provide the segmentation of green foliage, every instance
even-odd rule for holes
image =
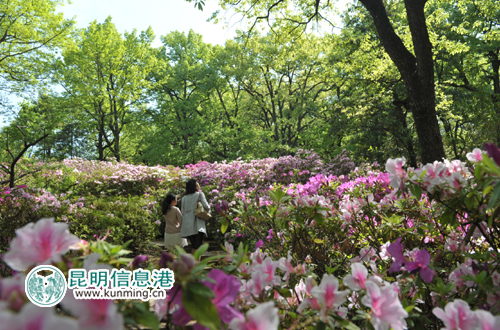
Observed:
[[[122,245],[114,245],[104,241],[105,240],[98,240],[90,243],[89,250],[95,253],[100,253],[99,261],[109,264],[117,268],[121,266],[125,266],[134,259],[132,258],[125,258],[122,256],[128,255],[132,252],[125,248],[133,241],[129,241]]]
[[[148,201],[143,198],[138,196],[130,197],[110,197],[88,196],[83,202],[84,205],[80,208],[74,208],[72,214],[68,215],[68,219],[71,223],[70,228],[76,235],[84,239],[93,239],[92,235],[98,234],[101,238],[110,230],[109,236],[107,241],[117,244],[122,244],[127,241],[132,240],[130,247],[136,250],[145,247],[155,237],[157,228],[151,219],[150,214],[146,208]]]
[[[10,0],[0,2],[0,29],[1,33],[0,42],[0,90],[22,91],[29,86],[37,85],[43,76],[52,71],[51,65],[55,54],[54,50],[58,47],[64,46],[67,41],[66,37],[71,31],[74,21],[64,19],[62,12],[56,13],[57,6],[64,4],[66,0]]]
[[[123,37],[119,34],[109,16],[101,25],[94,20],[86,30],[80,30],[78,36],[71,47],[67,47],[63,53],[63,58],[58,64],[59,80],[65,88],[67,101],[80,115],[91,123],[96,134],[97,150],[100,161],[105,158],[104,152],[107,148],[118,161],[122,157],[123,133],[124,127],[133,119],[133,113],[141,110],[142,103],[138,101],[144,92],[150,86],[150,82],[145,79],[153,67],[155,62],[150,49],[150,45],[154,38],[153,31],[149,29],[137,35],[135,30],[130,33],[125,33]]]

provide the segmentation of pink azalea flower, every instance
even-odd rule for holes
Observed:
[[[458,299],[446,305],[444,310],[440,308],[434,308],[433,312],[438,318],[442,320],[445,326],[444,330],[469,329],[475,329],[478,324],[478,314],[471,311],[469,305],[465,301]]]
[[[271,258],[267,257],[261,264],[257,264],[252,270],[252,275],[255,274],[260,274],[265,275],[263,278],[265,285],[270,285],[277,284],[277,285],[281,283],[281,281],[279,277],[275,275],[276,270],[280,263],[279,261],[273,261]]]
[[[403,307],[398,297],[398,293],[396,289],[393,285],[388,285],[380,287],[375,283],[371,281],[365,282],[367,293],[367,295],[362,298],[361,302],[366,306],[371,308],[372,312],[372,323],[375,329],[376,330],[387,330],[391,327],[395,330],[401,330],[406,329],[406,321],[403,319],[409,316]]]
[[[387,160],[386,165],[386,171],[390,173],[390,178],[391,186],[394,188],[400,188],[401,186],[402,181],[405,178],[406,174],[402,167],[403,167],[406,162],[405,156],[401,158],[393,159],[391,158]]]
[[[480,325],[479,329],[482,330],[495,330],[500,329],[500,316],[493,316],[490,312],[483,310],[476,310],[475,313],[479,320]]]
[[[311,295],[317,299],[322,306],[320,313],[320,318],[323,322],[328,323],[329,321],[328,312],[338,307],[346,301],[346,297],[350,291],[338,291],[339,285],[338,279],[334,276],[325,274],[323,277],[319,286],[315,287],[311,290]]]
[[[408,262],[404,265],[409,272],[415,272],[419,271],[421,276],[424,281],[428,283],[432,281],[433,276],[433,272],[428,266],[430,262],[430,255],[428,251],[424,250],[419,250],[416,255],[415,262]]]
[[[14,329],[19,330],[78,330],[78,325],[77,321],[67,317],[56,316],[53,308],[42,308],[30,303],[26,303],[23,307],[20,312],[16,314],[6,310],[0,312],[0,330],[10,330]]]
[[[321,307],[316,297],[305,297],[302,302],[297,309],[297,312],[301,314],[303,310],[309,307],[310,307],[315,310],[321,310]],[[310,295],[313,288],[317,286],[317,284],[313,277],[309,276],[306,280],[305,282],[305,286],[306,294]]]
[[[166,298],[167,299],[160,299],[154,300],[154,311],[159,321],[167,314],[169,298],[168,294]]]
[[[73,290],[68,289],[68,290],[62,302],[63,307],[70,311],[73,316],[77,317],[80,330],[123,330],[123,315],[119,312],[114,300],[106,299],[94,299],[90,300],[84,299],[78,300],[74,298]]]
[[[471,153],[467,153],[467,159],[472,162],[478,162],[482,161],[482,152],[479,148],[475,148]]]
[[[25,291],[25,274],[17,274],[16,276],[8,278],[0,278],[0,310],[7,308],[17,312],[20,311],[24,304],[27,299]]]
[[[64,223],[54,223],[54,218],[44,218],[39,220],[36,224],[30,223],[21,228],[16,230],[16,236],[12,241],[10,247],[10,251],[5,254],[4,260],[11,268],[19,271],[23,271],[34,265],[44,264],[48,264],[61,261],[61,256],[65,254],[73,244],[79,243],[80,240],[75,236],[70,234],[68,230],[68,225]]]
[[[225,248],[228,254],[225,258],[226,261],[231,261],[233,257],[234,253],[234,249],[233,245],[227,242],[225,242]]]
[[[260,264],[262,263],[267,255],[268,254],[261,251],[261,250],[257,248],[255,252],[251,253],[250,258],[252,261],[254,265],[256,263]]]
[[[291,261],[292,263],[292,257],[290,251],[288,251],[288,254],[286,260],[284,257],[280,258],[278,268],[285,272],[284,280],[286,280],[290,274],[292,274],[296,272],[296,269],[292,266]]]
[[[365,283],[367,279],[368,272],[366,268],[363,264],[359,263],[355,263],[351,265],[352,273],[352,275],[350,274],[344,277],[344,284],[348,286],[351,290],[356,291],[360,290],[361,289],[365,289]]]
[[[301,300],[305,298],[307,295],[307,291],[306,286],[303,279],[301,279],[299,283],[295,286],[294,290],[296,294]]]
[[[258,305],[255,309],[251,310],[247,313],[247,321],[240,319],[236,318],[231,321],[229,328],[233,330],[274,330],[278,329],[279,324],[279,320],[278,309],[274,305],[274,301],[271,301]]]
[[[216,283],[205,281],[202,284],[214,291],[215,297],[212,301],[216,308],[222,322],[229,324],[234,318],[243,320],[244,318],[242,314],[228,304],[232,303],[235,300],[240,288],[240,284],[237,278],[233,276],[225,274],[223,271],[216,269],[212,269],[207,276],[216,282]],[[184,325],[193,319],[182,306],[173,314],[173,320],[176,325]],[[181,306],[182,299],[182,295],[179,291],[173,301]],[[192,327],[196,330],[208,329],[197,323]]]
[[[77,250],[84,249],[88,247],[88,242],[86,240],[80,239],[80,241],[78,243],[74,244],[69,247],[72,250]],[[66,217],[63,217],[63,219],[64,221]]]

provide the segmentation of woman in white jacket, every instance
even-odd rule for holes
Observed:
[[[193,250],[198,249],[202,244],[204,236],[207,236],[206,224],[204,220],[195,216],[195,210],[198,200],[200,200],[204,208],[210,213],[210,207],[203,192],[201,192],[198,184],[195,179],[191,179],[186,184],[186,193],[181,202],[182,223],[181,230],[181,237],[190,239]]]

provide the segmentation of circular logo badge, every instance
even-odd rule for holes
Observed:
[[[66,280],[64,274],[56,267],[48,265],[42,265],[36,267],[29,272],[26,278],[25,287],[27,296],[32,303],[41,307],[52,307],[59,303],[65,296],[67,288]]]

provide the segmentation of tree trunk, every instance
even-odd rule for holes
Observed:
[[[103,136],[102,129],[99,129],[98,134],[98,141],[97,145],[98,153],[98,159],[99,161],[103,161],[104,159],[104,141]]]
[[[401,138],[404,142],[404,146],[408,152],[409,160],[409,166],[416,168],[417,166],[417,160],[415,151],[413,146],[412,139],[412,135],[408,127],[406,120],[406,115],[403,110],[403,105],[407,106],[406,102],[398,99],[395,93],[395,100],[392,102],[395,106],[395,112],[397,119],[402,125],[402,130],[401,134],[404,134]],[[398,134],[397,130],[395,134]]]
[[[388,17],[383,0],[360,0],[372,17],[382,44],[384,48],[400,72],[408,94],[408,108],[413,116],[420,146],[422,163],[429,163],[444,158],[445,154],[435,107],[434,74],[432,51],[432,45],[429,39],[424,12],[424,7],[427,0],[404,0],[415,53],[415,56],[405,47],[402,41],[396,33]]]
[[[499,50],[495,51],[497,52],[491,51],[489,53],[491,60],[492,68],[493,72],[492,76],[493,84],[493,94],[492,98],[493,104],[495,110],[496,118],[495,123],[496,121],[496,142],[497,146],[500,146],[500,65]]]

